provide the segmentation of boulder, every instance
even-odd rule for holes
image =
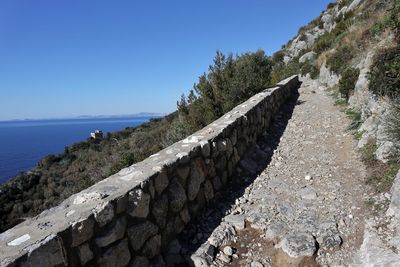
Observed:
[[[314,237],[310,234],[298,232],[299,233],[292,233],[288,235],[282,240],[278,246],[289,256],[293,258],[305,257],[309,257],[313,256],[317,249],[316,244]]]
[[[299,58],[299,62],[302,63],[306,63],[304,62],[309,61],[314,64],[317,58],[317,53],[316,53],[312,51],[305,53],[304,55]]]

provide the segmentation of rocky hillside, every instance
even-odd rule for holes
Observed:
[[[396,118],[399,111],[400,81],[400,48],[399,43],[400,11],[400,1],[396,0],[387,1],[377,0],[344,0],[329,4],[327,10],[309,24],[299,29],[298,35],[287,43],[282,49],[273,55],[274,65],[273,78],[278,79],[289,74],[298,73],[316,80],[323,86],[327,86],[338,105],[342,105],[346,112],[354,120],[351,128],[359,142],[358,147],[374,153],[373,158],[381,162],[394,165],[394,161],[398,159],[398,151],[400,140],[400,126]]]

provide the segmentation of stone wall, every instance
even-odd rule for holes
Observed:
[[[36,217],[28,220],[0,234],[0,266],[86,266],[90,265],[109,266],[148,266],[148,262],[159,260],[161,252],[173,238],[183,230],[186,224],[193,220],[202,208],[212,203],[215,193],[223,189],[232,175],[234,168],[246,151],[268,127],[272,116],[292,93],[299,87],[298,76],[293,76],[279,83],[276,87],[268,89],[254,96],[211,124],[187,138],[178,142],[141,162],[133,165],[79,193],[72,196],[56,207],[45,211]]]

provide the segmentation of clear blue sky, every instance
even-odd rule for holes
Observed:
[[[320,14],[330,1],[323,0],[179,0],[106,1],[98,0],[0,0],[0,120],[30,118],[46,118],[104,114],[130,114],[143,111],[167,113],[173,111],[181,94],[189,91],[200,74],[206,71],[217,49],[225,52],[241,53],[262,48],[270,55],[295,35],[298,29]]]

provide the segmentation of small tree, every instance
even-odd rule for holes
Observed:
[[[341,78],[339,82],[339,91],[343,97],[347,100],[348,100],[351,93],[354,89],[359,76],[360,70],[357,68],[348,67],[343,73]]]

